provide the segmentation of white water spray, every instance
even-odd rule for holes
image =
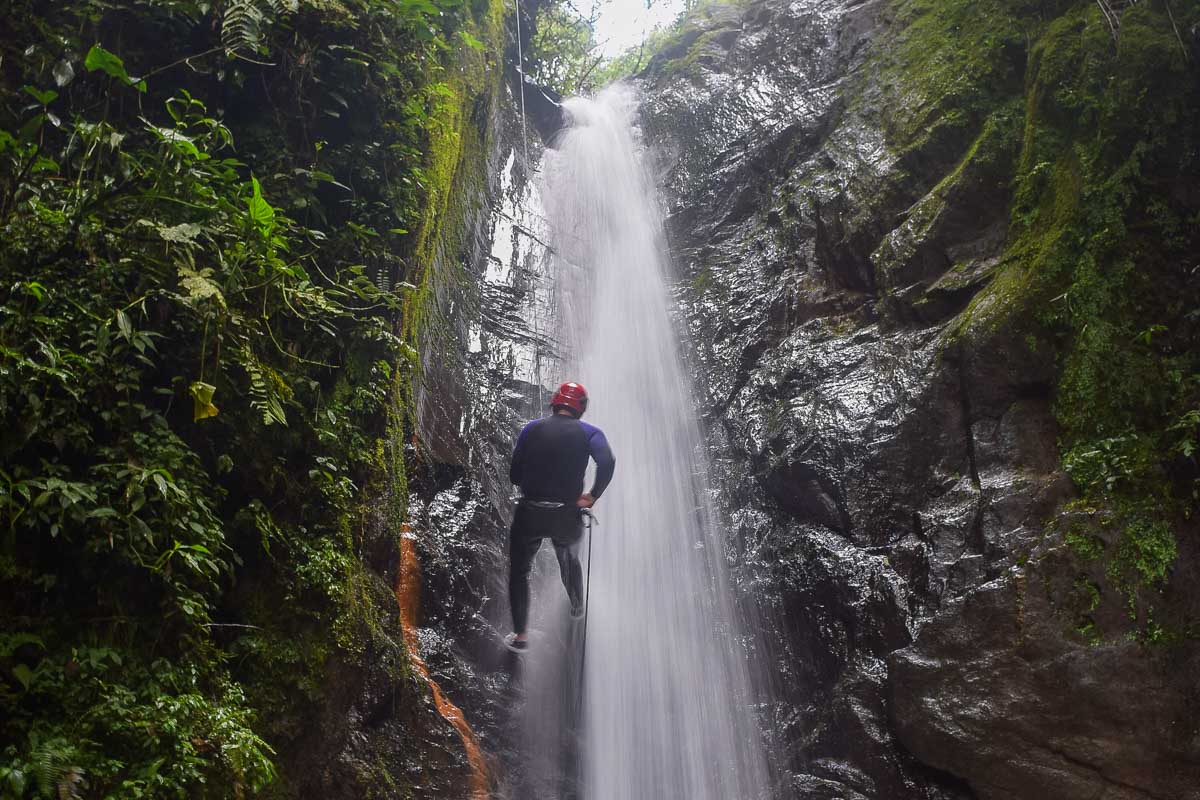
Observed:
[[[654,186],[641,160],[632,90],[618,85],[591,99],[571,99],[564,106],[571,121],[556,149],[545,154],[543,199],[558,265],[558,329],[563,337],[564,379],[576,379],[587,386],[592,399],[587,419],[605,430],[618,459],[615,481],[596,509],[603,524],[595,530],[585,680],[582,782],[586,800],[756,800],[767,796],[766,757],[753,718],[745,650],[737,639],[719,532],[714,527],[707,492],[706,459],[696,420],[690,383],[683,372],[670,316],[661,215]]]

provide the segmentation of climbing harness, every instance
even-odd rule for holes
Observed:
[[[555,510],[564,508],[566,504],[561,502],[533,500],[522,497],[518,499],[518,505],[541,510]]]

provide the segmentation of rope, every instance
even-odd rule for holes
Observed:
[[[521,10],[519,0],[513,0],[515,14],[518,55],[519,100],[521,123],[521,135],[524,171],[528,181],[530,168],[525,97],[525,80],[523,50],[521,27]],[[532,303],[535,362],[534,366],[537,397],[537,409],[544,407],[544,389],[542,381],[541,366],[542,361],[540,327],[540,314],[537,307],[537,284],[533,288]]]
[[[521,14],[519,0],[514,0],[514,7],[516,18],[516,29],[519,61],[517,70],[520,82],[519,94],[520,98],[520,110],[522,126],[522,139],[524,159],[524,165],[527,171],[529,166],[528,141],[526,125],[525,94],[524,88],[525,82],[522,36],[521,31]]]
[[[582,707],[584,671],[586,652],[586,644],[590,594],[590,569],[592,557],[592,542],[593,538],[592,531],[593,523],[598,524],[598,520],[589,509],[584,509],[582,512],[586,519],[588,542],[584,605],[584,609],[577,686],[576,723],[578,724]]]

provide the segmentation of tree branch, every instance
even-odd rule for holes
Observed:
[[[1186,64],[1190,61],[1189,53],[1180,33],[1170,4],[1170,0],[1163,0],[1166,9]]]

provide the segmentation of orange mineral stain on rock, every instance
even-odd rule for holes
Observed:
[[[421,572],[414,540],[406,523],[401,529],[400,546],[400,564],[394,589],[399,606],[403,640],[412,666],[430,688],[435,706],[441,716],[455,728],[461,738],[472,773],[470,799],[475,800],[487,800],[489,796],[489,779],[487,766],[477,739],[460,709],[444,695],[439,685],[430,675],[427,667],[420,655],[417,622],[420,606]]]

